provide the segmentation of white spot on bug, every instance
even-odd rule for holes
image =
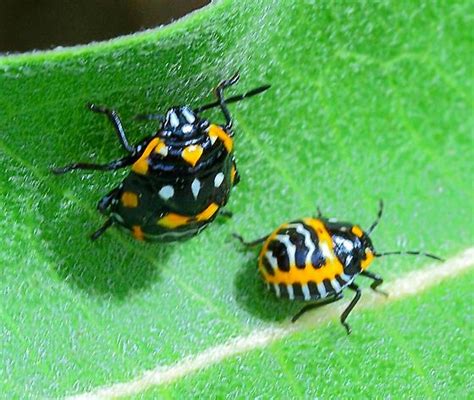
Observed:
[[[336,279],[334,279],[330,281],[332,286],[334,289],[336,293],[341,291],[341,287],[339,283]]]
[[[217,136],[210,136],[211,143],[212,145],[216,142],[217,138]]]
[[[220,186],[222,183],[224,179],[224,174],[221,172],[219,172],[215,177],[214,181],[214,185],[216,188]]]
[[[276,296],[279,297],[281,296],[279,284],[275,283],[273,285],[275,292]]]
[[[170,124],[172,127],[178,127],[179,125],[179,119],[175,112],[173,112],[169,114],[169,118]]]
[[[305,300],[307,301],[311,299],[311,297],[308,285],[306,284],[302,284],[302,290],[304,297]]]
[[[199,193],[201,188],[201,184],[199,180],[196,178],[195,178],[192,183],[191,188],[194,198],[197,199]]]
[[[290,237],[287,235],[277,235],[276,238],[279,241],[285,246],[289,261],[290,265],[294,265],[295,263],[296,246],[292,243],[291,244]]]
[[[321,282],[317,284],[317,287],[320,294],[320,297],[323,298],[327,297],[327,292],[323,282]]]
[[[195,121],[195,117],[194,116],[190,111],[185,108],[182,111],[182,113],[186,120],[191,124]]]
[[[334,255],[332,251],[329,247],[327,243],[323,242],[319,242],[319,247],[324,258],[328,260],[333,260],[335,256]]]
[[[182,126],[182,129],[183,133],[189,133],[193,130],[193,126],[189,124],[186,124]]]
[[[305,245],[307,249],[308,247],[308,252],[305,261],[307,265],[311,264],[311,259],[315,250],[316,250],[315,245],[311,237],[309,232],[302,224],[298,223],[299,224],[292,224],[287,227],[291,228],[295,228],[297,232],[303,235],[305,239]]]
[[[278,260],[274,257],[272,252],[271,251],[267,251],[265,255],[269,263],[273,270],[276,270],[278,267]]]
[[[158,154],[159,154],[163,156],[167,156],[169,150],[167,146],[164,146],[159,149]]]
[[[347,266],[351,264],[353,259],[353,256],[352,255],[348,255],[345,261],[345,265]]]
[[[335,235],[334,240],[336,247],[341,248],[343,248],[347,250],[347,252],[352,252],[354,248],[354,243],[350,240],[342,238],[336,236]]]
[[[174,194],[174,188],[170,185],[166,185],[161,188],[158,194],[159,194],[159,196],[165,200],[167,200],[171,198]]]
[[[294,293],[293,286],[292,284],[288,284],[287,287],[288,294],[288,298],[291,300],[294,300]]]
[[[342,273],[341,275],[340,273],[340,278],[346,282],[346,283],[350,281],[351,280],[351,276],[348,275],[344,273]]]

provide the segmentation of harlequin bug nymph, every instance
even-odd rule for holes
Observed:
[[[96,239],[114,224],[130,230],[136,239],[168,241],[186,239],[198,233],[209,224],[228,201],[232,187],[238,183],[239,178],[233,155],[233,121],[226,105],[253,96],[269,89],[269,84],[243,94],[225,99],[223,93],[226,88],[238,82],[240,76],[236,74],[231,79],[220,82],[215,91],[217,101],[193,109],[187,106],[178,106],[170,108],[165,115],[153,114],[141,115],[141,119],[159,120],[159,127],[156,133],[146,138],[134,147],[128,141],[119,116],[114,110],[90,104],[91,111],[105,114],[114,127],[121,145],[129,154],[120,159],[104,164],[76,163],[52,170],[56,174],[62,174],[74,170],[91,170],[112,171],[131,166],[131,171],[121,184],[112,190],[98,202],[98,210],[109,217],[105,224],[92,235],[92,240]],[[201,112],[214,107],[220,107],[226,121],[225,125],[214,124],[199,116]]]
[[[306,305],[292,318],[293,323],[304,313],[314,308],[343,299],[343,290],[347,288],[355,292],[355,295],[339,319],[349,335],[352,330],[345,320],[361,297],[361,290],[354,280],[359,274],[372,280],[371,288],[380,293],[387,294],[377,289],[384,282],[381,277],[366,270],[375,258],[394,254],[423,255],[438,260],[443,260],[435,255],[413,251],[401,251],[378,253],[374,249],[370,236],[382,216],[383,204],[380,200],[380,208],[376,220],[365,233],[358,225],[324,218],[319,211],[317,218],[311,217],[283,224],[269,235],[251,242],[245,242],[240,236],[234,235],[248,247],[264,243],[259,255],[258,264],[259,270],[268,288],[279,297],[292,300],[315,301]]]

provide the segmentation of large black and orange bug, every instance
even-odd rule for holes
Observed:
[[[217,101],[193,109],[187,106],[172,106],[165,115],[155,114],[140,115],[139,119],[159,120],[159,127],[155,134],[146,138],[134,147],[129,143],[120,119],[116,111],[92,104],[88,107],[94,112],[105,114],[114,127],[121,145],[129,154],[124,157],[106,164],[74,163],[61,168],[54,168],[53,172],[59,175],[75,170],[91,170],[112,171],[131,166],[131,171],[119,186],[113,189],[98,202],[98,210],[109,217],[103,226],[91,235],[93,241],[114,224],[130,230],[136,239],[169,241],[186,239],[200,232],[215,218],[228,201],[232,187],[240,181],[233,154],[233,120],[226,105],[258,94],[268,89],[269,85],[262,86],[240,95],[224,99],[224,90],[238,82],[240,75],[236,74],[229,79],[220,82],[215,90]],[[202,111],[219,106],[227,122],[223,125],[217,125],[199,116]]]
[[[375,258],[390,255],[421,255],[442,261],[438,256],[417,251],[395,251],[379,253],[375,251],[370,236],[382,217],[383,204],[381,200],[377,218],[365,233],[358,225],[324,218],[318,208],[318,217],[305,218],[281,225],[271,234],[251,242],[245,242],[241,236],[233,235],[245,245],[252,247],[263,243],[258,260],[258,268],[269,290],[273,291],[277,297],[293,300],[313,301],[306,305],[292,318],[293,323],[306,312],[314,308],[343,299],[343,290],[347,288],[355,292],[355,295],[340,317],[340,321],[350,335],[351,329],[346,319],[361,297],[361,290],[354,280],[359,274],[372,280],[371,289],[385,295],[386,293],[378,289],[383,282],[382,277],[366,270]]]

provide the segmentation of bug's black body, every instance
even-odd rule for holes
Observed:
[[[189,238],[208,225],[217,215],[217,211],[226,205],[229,198],[232,187],[237,184],[235,163],[232,155],[228,153],[220,141],[212,145],[207,135],[202,135],[196,140],[172,141],[167,138],[163,139],[168,148],[168,155],[164,158],[154,152],[147,160],[149,170],[146,175],[135,172],[132,165],[132,170],[119,187],[117,194],[110,204],[110,215],[117,223],[126,228],[130,227],[136,237],[140,238],[141,234],[137,227],[143,232],[144,238],[165,241]],[[188,147],[190,142],[203,147],[203,155],[195,167],[187,166],[181,156],[182,149]],[[137,194],[139,206],[133,207],[122,200],[124,192]],[[207,210],[207,215],[201,214]]]
[[[239,180],[233,154],[232,123],[227,104],[260,93],[270,86],[264,86],[242,95],[224,99],[222,90],[238,81],[238,74],[231,79],[221,82],[216,89],[218,101],[193,110],[187,106],[171,107],[165,116],[150,114],[141,117],[160,120],[160,127],[154,135],[146,139],[135,147],[129,144],[119,118],[115,111],[91,105],[91,110],[106,114],[116,129],[120,142],[129,155],[106,165],[77,163],[53,171],[58,174],[77,169],[113,170],[131,165],[131,171],[119,186],[110,192],[99,201],[98,208],[101,213],[111,216],[102,227],[91,236],[95,239],[114,223],[131,231],[135,238],[140,239],[169,241],[189,238],[199,232],[215,219],[221,208],[226,205],[232,188]],[[220,106],[226,119],[226,125],[214,124],[200,117],[199,112],[215,106]]]
[[[369,236],[380,220],[383,208],[381,203],[377,219],[366,233],[357,225],[324,218],[320,215],[316,218],[307,218],[283,224],[271,234],[253,242],[246,243],[240,236],[236,235],[245,245],[252,246],[263,243],[258,262],[260,272],[268,288],[279,297],[291,300],[316,301],[305,306],[292,318],[295,322],[303,313],[316,307],[342,299],[344,289],[348,288],[356,293],[341,317],[341,322],[350,334],[350,328],[346,321],[349,314],[361,297],[361,290],[353,280],[359,275],[372,279],[371,289],[381,292],[377,288],[384,282],[381,277],[366,270],[376,257],[392,254],[421,254],[439,260],[436,256],[415,251],[382,253],[376,252]]]

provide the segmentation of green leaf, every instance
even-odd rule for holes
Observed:
[[[325,214],[369,226],[375,217],[379,197],[385,200],[386,212],[372,239],[379,250],[424,249],[448,258],[473,245],[474,234],[472,212],[473,147],[472,3],[468,2],[421,1],[341,2],[231,0],[218,2],[172,25],[105,43],[0,58],[0,202],[2,235],[0,281],[0,391],[11,397],[48,397],[79,393],[134,378],[160,365],[170,365],[236,337],[279,324],[301,306],[278,301],[264,290],[255,267],[256,253],[243,252],[229,234],[237,231],[249,239],[263,236],[284,221],[313,214],[318,204]],[[110,231],[94,244],[87,238],[104,220],[95,210],[96,201],[127,174],[77,173],[59,177],[50,175],[49,167],[75,161],[109,161],[123,155],[108,121],[87,111],[84,104],[91,101],[118,109],[134,142],[155,131],[156,126],[133,121],[133,115],[182,103],[196,105],[209,101],[215,83],[239,70],[242,77],[235,94],[269,82],[273,88],[264,94],[230,106],[236,121],[236,156],[242,180],[227,205],[234,214],[232,221],[217,222],[191,241],[167,245],[138,243],[120,231]],[[208,380],[223,379],[238,396],[250,395],[262,376],[267,393],[290,390],[289,394],[344,395],[347,382],[337,375],[344,364],[352,387],[368,387],[372,396],[384,397],[390,392],[404,394],[396,383],[412,381],[415,395],[437,395],[438,380],[445,376],[437,363],[456,371],[442,389],[455,393],[468,384],[469,372],[463,353],[459,363],[446,356],[452,347],[462,353],[465,342],[464,330],[472,280],[461,278],[417,299],[368,312],[354,312],[350,318],[355,335],[347,338],[336,320],[327,328],[295,334],[263,351],[231,360],[158,392],[173,398],[188,391],[195,384],[206,397],[214,395]],[[372,269],[390,281],[426,264],[426,258],[387,258],[376,261]],[[429,344],[438,351],[427,356],[427,346],[418,347],[428,324],[420,310],[424,305],[439,318],[430,323]],[[307,383],[313,376],[337,387],[335,393]],[[381,345],[389,334],[391,344],[380,352],[369,345]],[[267,370],[268,364],[277,366],[279,380]],[[402,321],[407,331],[396,330],[397,321]],[[449,311],[450,328],[441,317]],[[219,122],[218,111],[206,114]],[[234,370],[240,366],[245,370],[241,377]],[[398,374],[394,382],[387,370]]]
[[[471,310],[472,296],[469,286],[474,284],[474,273],[470,272],[459,279],[451,281],[414,298],[393,304],[382,309],[355,315],[351,319],[353,324],[359,326],[359,331],[349,338],[340,333],[341,328],[335,324],[315,330],[298,333],[283,341],[279,341],[264,349],[250,352],[240,357],[234,357],[193,376],[189,376],[174,384],[146,392],[145,398],[156,398],[160,395],[176,398],[205,398],[211,393],[217,398],[299,398],[377,398],[387,394],[394,398],[471,398],[474,393],[470,386],[472,368],[471,355],[473,351]]]

